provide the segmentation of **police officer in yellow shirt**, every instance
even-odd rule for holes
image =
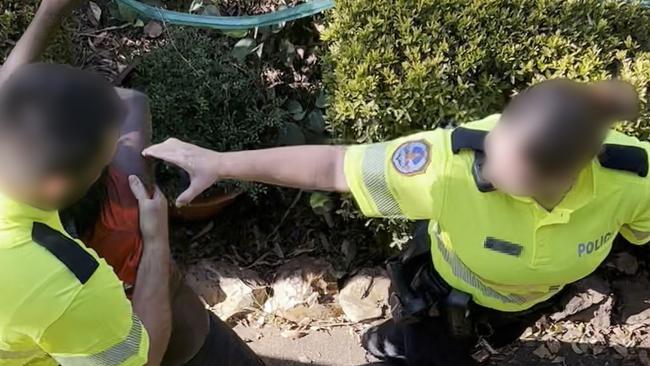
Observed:
[[[192,179],[189,189],[178,197],[177,204],[184,204],[219,179],[239,179],[306,189],[351,192],[363,213],[371,217],[399,217],[424,221],[404,254],[388,263],[399,308],[392,320],[365,333],[364,344],[368,351],[391,365],[472,365],[471,348],[481,339],[497,347],[516,339],[534,318],[557,302],[558,295],[566,286],[592,273],[610,252],[613,239],[619,232],[632,243],[643,244],[650,238],[650,179],[648,175],[648,144],[609,129],[614,122],[638,119],[639,99],[632,85],[617,80],[585,84],[567,80],[550,80],[531,87],[513,98],[502,113],[452,129],[440,129],[419,133],[388,142],[354,146],[302,146],[228,153],[213,152],[173,139],[145,150],[145,155],[166,160],[187,170]]]

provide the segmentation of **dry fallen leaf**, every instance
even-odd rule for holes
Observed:
[[[89,7],[94,20],[95,25],[99,24],[99,22],[101,18],[102,13],[102,9],[94,2],[90,1],[89,3]]]

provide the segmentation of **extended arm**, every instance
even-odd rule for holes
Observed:
[[[164,143],[145,149],[144,155],[165,160],[186,170],[191,178],[191,187],[176,200],[178,205],[186,204],[217,180],[230,179],[259,182],[289,187],[315,190],[349,192],[344,173],[344,161],[346,148],[342,146],[300,146],[248,151],[221,153],[208,150],[174,139],[170,139]]]

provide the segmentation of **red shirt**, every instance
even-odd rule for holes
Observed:
[[[114,168],[109,168],[106,184],[106,200],[103,204],[99,218],[93,227],[82,235],[82,239],[88,246],[92,248],[113,267],[114,271],[123,282],[127,291],[135,285],[138,267],[142,254],[142,239],[139,227],[139,212],[138,203],[130,188],[127,176]]]

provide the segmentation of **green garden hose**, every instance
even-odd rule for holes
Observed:
[[[266,14],[251,16],[217,16],[199,15],[172,11],[144,4],[136,0],[117,0],[120,4],[133,10],[141,16],[148,19],[152,19],[171,24],[228,30],[243,30],[266,26],[274,25],[314,15],[334,7],[334,0],[313,0],[293,7],[287,8]]]

